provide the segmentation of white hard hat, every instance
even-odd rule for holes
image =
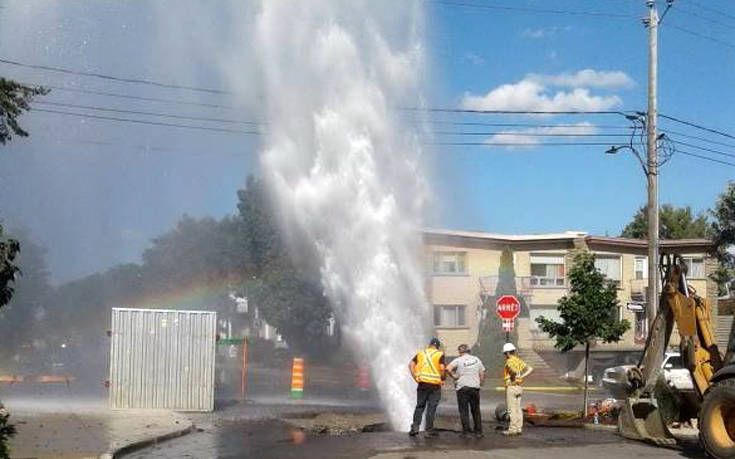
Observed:
[[[516,347],[511,343],[505,343],[503,347],[503,353],[512,352],[512,351],[516,351]]]

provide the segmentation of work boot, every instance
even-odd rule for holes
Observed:
[[[464,439],[469,439],[470,437],[470,432],[461,432],[459,436]]]
[[[502,434],[506,436],[520,436],[521,434],[521,432],[515,432],[507,430],[505,431],[503,431]]]
[[[475,438],[479,438],[478,439],[485,437],[484,436],[483,432],[475,432]]]
[[[435,438],[439,437],[439,433],[433,429],[429,430],[428,430],[425,435],[430,438]]]
[[[412,437],[414,437],[418,435],[419,431],[417,430],[411,429],[409,432],[409,436]]]

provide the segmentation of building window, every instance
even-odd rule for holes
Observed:
[[[647,257],[636,257],[635,260],[634,272],[636,280],[640,280],[647,279],[648,271],[648,263]]]
[[[530,310],[530,320],[529,322],[531,331],[539,332],[539,326],[535,319],[541,317],[559,323],[563,323],[560,312],[555,305],[535,305]]]
[[[466,325],[465,311],[466,307],[465,305],[437,305],[434,309],[434,326],[440,328],[458,328],[465,327]]]
[[[564,257],[560,255],[545,256],[539,255],[531,255],[531,286],[538,287],[563,287],[565,284],[565,274]]]
[[[688,269],[687,278],[692,279],[705,279],[705,266],[703,257],[683,257],[683,261],[687,266]]]
[[[617,255],[596,255],[595,262],[595,266],[600,272],[606,276],[607,280],[612,282],[618,287],[620,287],[622,274],[621,273],[621,269],[622,265],[621,260],[621,256]]]
[[[466,274],[466,252],[433,252],[433,272],[437,274]]]

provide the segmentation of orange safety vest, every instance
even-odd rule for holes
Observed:
[[[442,385],[442,377],[440,365],[440,361],[443,355],[442,352],[432,347],[430,347],[425,350],[417,352],[417,360],[416,371],[418,381],[430,384]]]

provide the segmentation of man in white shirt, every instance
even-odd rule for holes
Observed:
[[[473,432],[478,438],[483,436],[480,406],[480,388],[484,380],[486,370],[481,360],[477,357],[471,355],[469,347],[464,343],[457,348],[460,355],[449,364],[446,369],[448,373],[455,381],[455,386],[459,411],[462,425],[462,436],[467,437]],[[469,413],[471,410],[474,426],[474,430],[470,430]]]

